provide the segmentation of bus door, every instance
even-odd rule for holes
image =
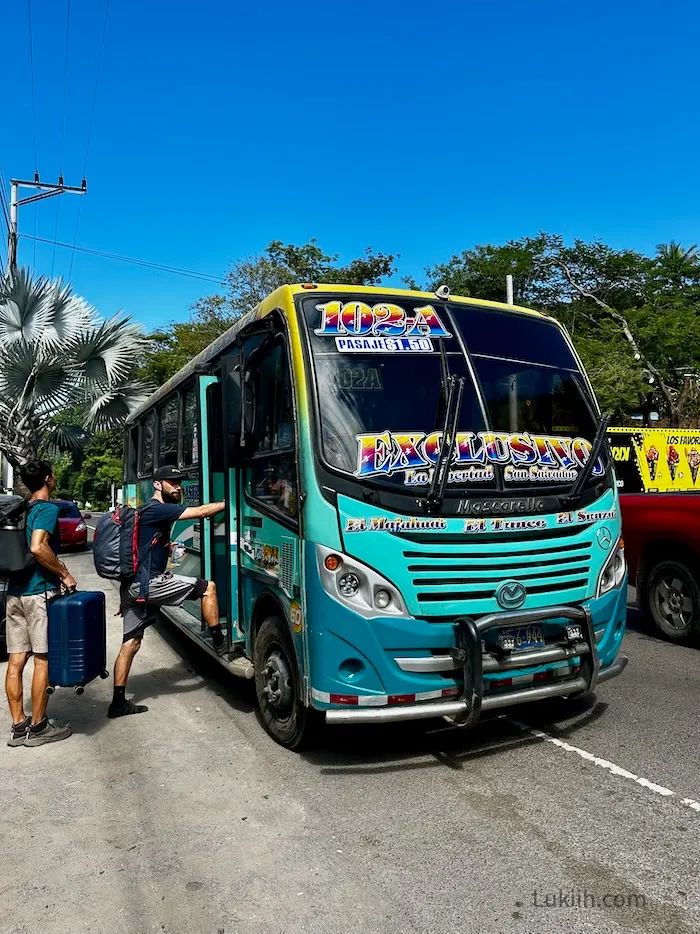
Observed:
[[[265,591],[273,593],[279,600],[289,620],[299,659],[304,659],[300,598],[299,488],[297,474],[293,396],[287,344],[284,336],[268,318],[265,329],[261,334],[261,322],[241,334],[240,345],[244,377],[243,402],[244,441],[240,459],[240,496],[239,555],[241,598],[245,619],[249,617],[256,600]]]
[[[217,376],[199,376],[200,399],[202,504],[227,500],[225,477],[225,448],[223,436],[223,425],[224,419],[221,382]],[[215,582],[217,588],[221,621],[223,627],[228,630],[228,620],[236,620],[236,613],[231,614],[231,580],[229,550],[228,514],[228,510],[212,518],[201,520],[202,567],[204,577]],[[235,630],[232,635],[235,642],[236,636]]]

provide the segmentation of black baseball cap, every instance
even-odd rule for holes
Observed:
[[[184,476],[182,471],[174,465],[165,465],[158,468],[153,477],[154,480],[162,481],[165,480],[169,481],[178,480],[182,480]]]

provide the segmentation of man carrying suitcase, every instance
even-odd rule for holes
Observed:
[[[6,691],[13,724],[8,745],[34,747],[68,738],[72,732],[69,726],[60,726],[46,717],[48,676],[48,602],[62,586],[67,589],[76,588],[76,581],[56,555],[59,549],[58,522],[59,508],[48,500],[56,485],[51,464],[43,460],[32,460],[19,469],[21,480],[31,493],[26,525],[27,547],[36,561],[20,579],[11,582],[8,591],[6,614],[6,637],[9,659],[6,676]],[[32,652],[34,656],[34,670],[31,689],[32,703],[32,717],[25,716],[23,700],[23,671]]]
[[[156,620],[160,606],[178,606],[186,600],[201,600],[202,616],[208,627],[214,649],[222,656],[227,650],[227,643],[221,627],[216,586],[213,581],[178,575],[166,571],[170,546],[170,535],[173,523],[179,520],[194,520],[211,517],[225,510],[225,502],[192,507],[181,506],[182,490],[182,473],[177,467],[168,465],[159,468],[153,477],[154,495],[141,508],[138,542],[139,568],[135,581],[122,581],[120,593],[124,625],[123,642],[114,667],[114,696],[107,713],[110,719],[148,711],[147,705],[135,705],[125,697],[127,680],[134,657],[140,648],[145,629]]]

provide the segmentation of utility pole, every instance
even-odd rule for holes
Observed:
[[[84,177],[80,187],[65,186],[63,176],[59,175],[58,184],[41,183],[39,179],[39,173],[35,172],[33,181],[11,179],[10,227],[8,241],[8,265],[7,270],[9,274],[17,268],[18,216],[18,207],[68,192],[68,193],[87,194],[87,184]],[[19,199],[19,188],[26,188],[37,189],[41,193]]]
[[[513,303],[513,278],[512,274],[506,274],[506,287],[507,299],[506,297],[507,304],[512,305]]]

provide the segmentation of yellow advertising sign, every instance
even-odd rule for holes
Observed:
[[[620,493],[659,492],[681,492],[700,491],[700,430],[691,429],[631,428],[609,428],[608,433]]]

